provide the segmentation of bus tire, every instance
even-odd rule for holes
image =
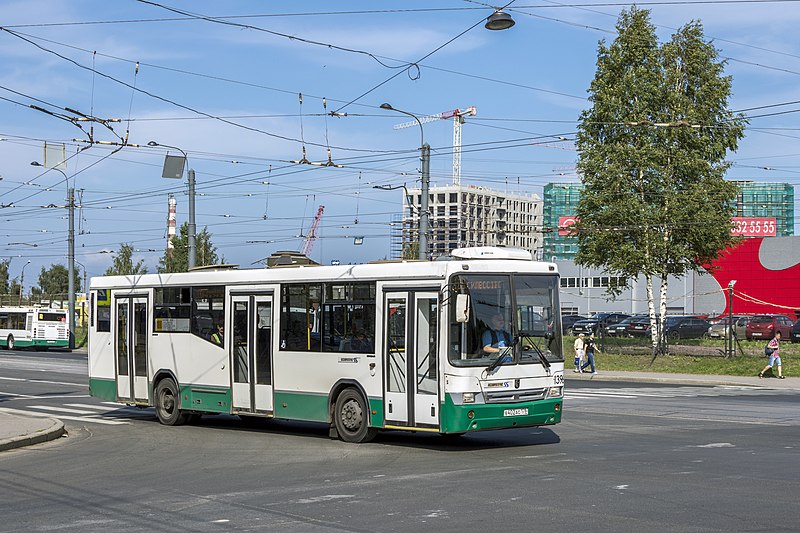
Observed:
[[[155,399],[156,407],[156,413],[159,423],[170,426],[175,426],[184,424],[187,420],[187,415],[180,410],[180,398],[177,386],[171,378],[166,378],[160,381],[156,389]]]
[[[338,395],[334,410],[334,423],[339,436],[344,442],[361,443],[372,441],[377,433],[377,429],[369,427],[369,410],[366,402],[360,393],[352,388],[346,388]]]
[[[9,335],[7,339],[7,349],[12,350],[16,349],[15,348],[15,341],[13,335]]]

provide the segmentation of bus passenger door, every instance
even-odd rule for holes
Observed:
[[[439,427],[438,409],[439,403],[438,338],[438,295],[434,292],[403,292],[386,292],[384,304],[384,323],[385,339],[384,346],[385,368],[384,391],[385,398],[384,417],[387,425],[396,425],[406,427]]]
[[[230,326],[228,330],[232,333],[229,345],[232,390],[232,407],[235,412],[271,414],[273,410],[272,363],[272,295],[232,295],[230,310]]]
[[[146,297],[126,297],[116,297],[115,318],[115,347],[117,380],[117,395],[119,400],[134,403],[148,403],[148,379],[147,360],[148,356],[147,331],[149,323],[147,313],[148,306]]]

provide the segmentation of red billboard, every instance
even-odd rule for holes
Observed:
[[[733,227],[730,234],[743,237],[772,237],[777,236],[776,227],[776,218],[760,217],[732,217]]]

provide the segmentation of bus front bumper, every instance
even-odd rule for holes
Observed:
[[[446,394],[442,424],[442,433],[462,433],[472,431],[515,428],[558,424],[561,420],[563,397],[516,403],[478,404],[454,404],[450,396]]]

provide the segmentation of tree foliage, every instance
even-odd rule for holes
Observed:
[[[9,259],[0,261],[0,294],[9,294],[10,287],[9,286],[9,274],[10,260]]]
[[[47,295],[66,295],[69,291],[69,281],[68,267],[60,264],[53,264],[49,269],[41,268],[40,274],[38,280],[38,290],[31,291]],[[80,273],[80,267],[74,269],[74,287],[76,292],[81,292]]]
[[[661,281],[660,316],[663,321],[668,275],[681,276],[714,260],[721,249],[736,242],[730,231],[737,185],[724,179],[727,152],[735,150],[747,123],[742,115],[736,115],[727,109],[732,80],[723,74],[725,64],[712,44],[705,40],[701,24],[695,20],[679,29],[666,44],[659,45],[648,11],[634,7],[621,13],[617,26],[618,35],[612,44],[599,43],[597,70],[589,90],[592,106],[581,114],[577,142],[579,153],[578,166],[585,187],[577,209],[578,264],[602,268],[626,279],[646,276],[654,347],[657,329],[653,280]]]
[[[104,275],[131,275],[146,274],[148,270],[144,264],[144,260],[140,260],[134,264],[133,257],[134,247],[130,244],[122,243],[116,255],[111,266],[105,271]]]
[[[184,222],[179,229],[179,234],[172,238],[173,246],[172,250],[166,250],[164,255],[159,261],[158,272],[162,273],[175,272],[184,272],[188,271],[188,223]],[[196,234],[195,242],[196,250],[196,266],[201,266],[217,264],[225,260],[217,256],[216,249],[211,240],[211,235],[205,226],[202,231]]]

